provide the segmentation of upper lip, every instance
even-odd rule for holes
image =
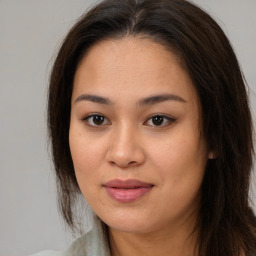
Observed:
[[[111,188],[133,188],[146,187],[150,187],[154,185],[137,180],[131,179],[127,180],[113,179],[115,180],[111,180],[104,184],[103,186]]]

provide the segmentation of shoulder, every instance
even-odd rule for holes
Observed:
[[[54,251],[50,250],[46,250],[48,251],[45,251],[39,252],[28,256],[64,256],[63,252]]]
[[[91,230],[87,233],[81,237],[74,241],[68,249],[64,251],[51,251],[49,250],[30,255],[28,256],[74,256],[72,255],[79,256],[87,256],[91,255],[96,256],[109,256],[110,254],[108,244],[105,238],[102,223],[97,216],[93,216],[93,225]]]

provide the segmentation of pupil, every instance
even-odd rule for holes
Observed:
[[[104,121],[104,117],[103,116],[95,115],[93,118],[93,122],[98,125],[101,125]]]
[[[153,121],[152,119],[154,125],[161,125],[163,122],[163,117],[159,116],[157,116],[153,117]]]

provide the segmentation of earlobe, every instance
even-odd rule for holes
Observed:
[[[212,152],[209,152],[208,159],[215,159],[216,157],[216,155],[214,151],[210,151]]]

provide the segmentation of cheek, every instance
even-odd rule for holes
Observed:
[[[74,127],[70,127],[69,139],[70,149],[74,167],[76,176],[80,187],[83,187],[83,184],[91,182],[96,183],[96,174],[97,174],[96,170],[99,169],[101,165],[104,158],[104,149],[102,143],[97,143],[97,140],[94,140],[92,136],[89,137],[84,135],[83,133]]]
[[[89,205],[94,208],[94,204],[98,201],[95,198],[95,194],[97,194],[100,187],[100,179],[104,177],[104,172],[102,176],[98,171],[100,169],[102,154],[101,146],[91,141],[86,139],[82,136],[77,136],[70,131],[70,147],[76,178],[81,192]]]
[[[150,153],[151,157],[156,164],[163,166],[170,167],[170,165],[174,167],[176,166],[194,163],[195,164],[200,163],[205,156],[206,155],[205,150],[204,142],[200,139],[198,135],[194,133],[184,133],[180,132],[175,134],[174,136],[170,136],[161,141],[154,143],[154,147],[150,147]]]
[[[204,175],[205,168],[207,161],[207,153],[205,143],[200,137],[199,133],[198,128],[193,129],[187,125],[176,130],[162,142],[155,143],[155,147],[152,147],[150,153],[152,163],[158,171],[160,177],[163,181],[164,186],[170,188],[175,188],[176,191],[181,193],[186,191],[193,187],[195,188],[200,186]]]
[[[182,215],[182,213],[186,212],[191,208],[197,207],[201,184],[203,179],[207,160],[204,143],[193,133],[194,137],[191,139],[190,135],[186,136],[182,135],[171,138],[161,145],[161,150],[156,148],[152,149],[151,155],[153,158],[152,163],[157,171],[160,178],[160,186],[164,200],[159,209],[164,212],[167,211],[170,216],[177,215]],[[166,201],[170,206],[170,208],[166,209]]]

